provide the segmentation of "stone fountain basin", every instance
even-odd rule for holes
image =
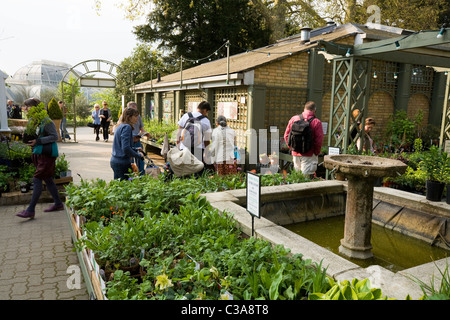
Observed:
[[[384,158],[380,157],[371,156],[353,155],[344,154],[340,155],[325,155],[324,160],[324,167],[329,170],[334,170],[335,173],[341,173],[343,174],[366,178],[371,177],[377,178],[384,177],[394,177],[402,174],[407,170],[407,165],[398,160]]]

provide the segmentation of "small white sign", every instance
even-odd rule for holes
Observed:
[[[246,191],[247,197],[247,211],[252,215],[256,217],[260,218],[260,211],[261,203],[260,205],[261,187],[261,176],[254,174],[250,172],[247,172],[247,187]]]
[[[339,155],[340,153],[340,148],[338,147],[328,147],[328,155]]]

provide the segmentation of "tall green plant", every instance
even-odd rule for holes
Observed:
[[[38,135],[37,128],[42,124],[46,125],[45,124],[52,121],[51,120],[47,112],[45,109],[45,105],[41,102],[38,106],[35,106],[30,109],[27,114],[28,120],[29,118],[27,125],[25,129],[25,133],[29,135]]]
[[[63,114],[61,109],[58,104],[55,98],[53,97],[50,101],[48,105],[47,111],[49,116],[52,120],[60,120],[63,118]]]
[[[419,164],[420,168],[424,171],[428,180],[432,181],[441,182],[445,182],[446,173],[450,170],[448,166],[449,166],[449,161],[447,152],[442,151],[439,147],[432,145],[429,151],[423,153],[423,160]]]

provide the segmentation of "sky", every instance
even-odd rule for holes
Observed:
[[[12,76],[18,69],[35,61],[48,60],[67,63],[73,66],[83,61],[91,59],[98,59],[107,60],[117,64],[130,55],[139,42],[133,32],[133,26],[145,23],[145,18],[132,22],[124,18],[125,14],[124,10],[117,7],[119,0],[103,0],[99,16],[94,7],[94,0],[0,0],[0,69]]]

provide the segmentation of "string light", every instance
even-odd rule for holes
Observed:
[[[351,53],[350,54],[351,50],[350,47],[347,51],[346,55],[344,56],[349,57],[350,57]]]
[[[437,36],[438,39],[443,37],[443,35],[446,30],[445,31],[446,25],[447,24],[443,24],[440,30],[440,31]]]

